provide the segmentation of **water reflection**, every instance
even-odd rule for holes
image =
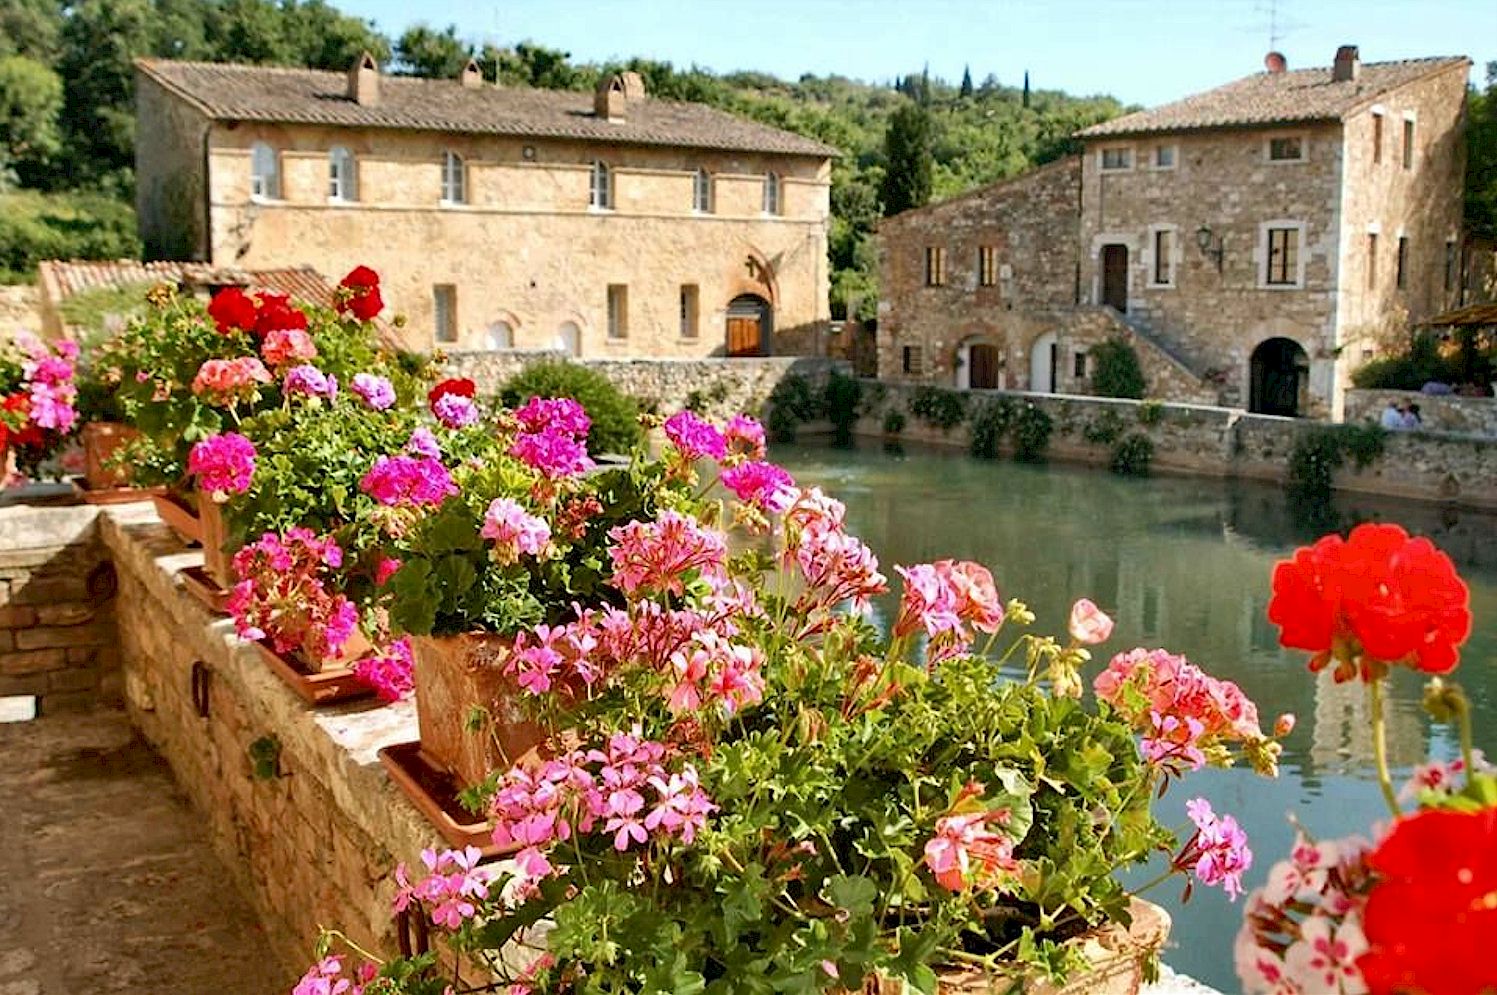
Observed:
[[[1203,793],[1246,825],[1260,858],[1248,881],[1255,886],[1291,842],[1285,812],[1297,809],[1309,829],[1326,837],[1366,831],[1381,811],[1372,772],[1369,716],[1363,689],[1306,674],[1304,654],[1283,651],[1266,613],[1273,562],[1325,532],[1324,522],[1347,528],[1360,521],[1395,521],[1449,551],[1470,586],[1477,625],[1458,676],[1487,728],[1478,732],[1478,745],[1497,756],[1497,751],[1497,524],[1491,516],[1373,498],[1339,499],[1324,508],[1307,508],[1270,487],[1180,478],[1129,480],[1082,468],[992,462],[914,448],[892,454],[875,445],[846,450],[807,445],[779,448],[773,455],[804,484],[819,484],[847,503],[849,528],[871,545],[890,577],[893,566],[947,557],[978,560],[991,568],[1004,596],[1021,597],[1037,612],[1037,632],[1061,634],[1073,599],[1087,595],[1114,616],[1118,626],[1107,650],[1157,645],[1185,655],[1219,677],[1235,680],[1258,703],[1267,725],[1279,712],[1295,712],[1300,723],[1286,743],[1282,779],[1271,783],[1239,771],[1202,773],[1169,794],[1161,817],[1184,824],[1184,799]],[[1229,949],[1241,913],[1216,892],[1198,890],[1187,910],[1177,909],[1176,949],[1169,962],[1227,991],[1235,990]],[[1431,725],[1419,710],[1420,680],[1403,673],[1395,683],[1390,710],[1390,760],[1404,768],[1430,752],[1449,757],[1455,750],[1446,731]],[[888,619],[897,606],[892,594],[875,611]]]

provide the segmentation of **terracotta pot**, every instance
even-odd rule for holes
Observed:
[[[1130,904],[1132,926],[1111,925],[1077,938],[1072,943],[1079,944],[1091,967],[1060,987],[1045,980],[996,977],[975,969],[938,971],[939,995],[1105,995],[1138,995],[1145,982],[1146,970],[1167,939],[1171,924],[1169,913],[1160,907],[1135,897]],[[874,980],[864,985],[863,995],[906,995],[906,987],[899,981]]]
[[[230,589],[236,579],[232,569],[232,551],[228,549],[228,542],[222,506],[199,492],[197,496],[198,519],[202,530],[200,539],[204,557],[204,568],[207,574],[220,588]]]
[[[412,638],[415,694],[422,753],[436,766],[450,773],[463,788],[479,783],[493,770],[512,766],[535,753],[545,737],[540,727],[527,720],[518,700],[519,688],[501,672],[501,663],[513,640],[481,632],[454,636]],[[470,730],[467,722],[475,709],[481,709],[484,717],[478,728]]]
[[[122,448],[140,436],[137,430],[125,424],[113,422],[89,422],[82,427],[81,436],[85,462],[85,480],[90,490],[100,491],[130,486],[132,479],[131,469],[127,463],[110,468],[105,465]]]
[[[202,527],[195,509],[188,504],[188,499],[169,491],[161,494],[153,494],[152,498],[158,515],[186,544],[197,543],[202,540]]]

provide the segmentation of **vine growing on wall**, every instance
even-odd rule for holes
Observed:
[[[1109,468],[1115,474],[1126,476],[1149,476],[1155,443],[1146,435],[1135,431],[1118,440],[1112,451]]]
[[[998,457],[1001,440],[1009,430],[1014,420],[1016,409],[1015,403],[1008,397],[986,402],[980,406],[972,418],[970,445],[971,454],[978,458],[992,459]]]
[[[772,441],[783,443],[794,442],[799,425],[815,419],[821,412],[820,400],[807,379],[797,374],[788,374],[776,384],[768,399],[769,407],[767,426]]]
[[[1054,427],[1054,419],[1034,404],[1026,402],[1018,411],[1012,431],[1016,460],[1023,462],[1043,462]]]
[[[967,399],[965,394],[956,391],[928,385],[916,387],[908,405],[910,413],[915,417],[941,430],[950,430],[963,422],[967,416]]]
[[[1350,458],[1357,469],[1364,469],[1381,456],[1385,449],[1386,433],[1379,425],[1338,425],[1318,426],[1302,432],[1296,440],[1290,452],[1287,471],[1287,487],[1295,496],[1307,499],[1322,500],[1330,496],[1334,473]]]
[[[830,374],[823,390],[822,408],[833,427],[834,441],[839,445],[845,445],[851,442],[853,426],[862,413],[863,387],[858,379],[833,370]]]
[[[1118,441],[1123,435],[1125,429],[1122,417],[1116,411],[1108,410],[1099,414],[1085,425],[1082,430],[1082,438],[1089,443],[1096,445],[1110,445]]]
[[[1138,355],[1132,346],[1121,337],[1114,337],[1091,348],[1089,353],[1093,367],[1091,382],[1093,392],[1099,396],[1141,399],[1144,394],[1146,385]]]

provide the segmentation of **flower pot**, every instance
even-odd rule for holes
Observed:
[[[499,666],[513,640],[484,632],[442,637],[412,637],[413,671],[421,750],[433,765],[448,772],[463,789],[481,782],[492,770],[509,768],[535,752],[545,738],[542,728],[527,719],[518,702],[519,690],[512,679],[503,675]],[[468,720],[476,708],[483,711],[479,728],[470,730]]]
[[[298,655],[277,653],[268,641],[262,640],[254,644],[273,673],[284,682],[307,704],[315,706],[364,698],[373,695],[373,689],[359,679],[352,670],[352,662],[372,648],[359,632],[346,645],[342,661],[325,661],[320,665],[312,665]]]
[[[170,491],[158,494],[152,494],[152,498],[158,515],[186,544],[201,543],[202,535],[202,527],[195,509],[188,504],[188,499]]]
[[[1132,925],[1110,924],[1069,941],[1079,945],[1090,966],[1088,970],[1076,974],[1062,986],[1043,979],[993,976],[976,969],[954,969],[938,971],[940,995],[1103,995],[1137,995],[1146,980],[1146,971],[1166,941],[1171,925],[1169,912],[1143,899],[1133,898],[1130,907]],[[863,995],[908,995],[903,982],[878,979],[864,984]]]
[[[235,579],[232,569],[232,554],[227,548],[228,543],[222,505],[199,493],[197,497],[198,517],[201,529],[201,542],[204,558],[204,571],[220,588],[226,590],[232,587]]]
[[[82,427],[81,436],[84,458],[84,478],[89,491],[103,491],[130,487],[132,477],[131,470],[128,464],[110,467],[106,465],[117,452],[139,436],[138,430],[125,424],[113,422],[89,422]]]

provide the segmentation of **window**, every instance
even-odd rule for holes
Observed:
[[[1398,239],[1397,246],[1396,271],[1396,287],[1400,290],[1406,289],[1407,283],[1408,255],[1408,237],[1400,235]]]
[[[980,246],[978,255],[979,285],[985,287],[992,287],[997,285],[998,277],[998,268],[996,246]]]
[[[1174,169],[1176,158],[1176,150],[1174,145],[1161,145],[1154,148],[1153,163],[1155,169]]]
[[[433,287],[434,319],[434,338],[437,343],[453,343],[457,341],[457,324],[455,290],[454,285],[438,284]]]
[[[1383,114],[1379,112],[1374,112],[1372,117],[1373,123],[1373,164],[1381,163],[1382,157],[1383,133]]]
[[[1283,162],[1304,160],[1304,152],[1303,139],[1298,136],[1281,136],[1268,139],[1268,157],[1270,161]]]
[[[1377,278],[1378,234],[1372,231],[1367,237],[1367,269],[1368,279],[1367,286],[1369,290],[1375,289]]]
[[[280,198],[280,188],[278,158],[274,148],[263,142],[255,142],[251,150],[251,196],[256,199],[273,200]]]
[[[1414,154],[1415,130],[1415,120],[1411,118],[1405,118],[1403,122],[1402,168],[1406,170],[1412,169]]]
[[[1166,228],[1154,229],[1152,244],[1152,284],[1160,286],[1173,286],[1173,252],[1174,230]]]
[[[494,350],[514,348],[514,328],[508,321],[498,320],[489,327],[487,348]]]
[[[921,346],[904,346],[902,352],[902,372],[910,375],[923,375],[923,351]]]
[[[945,251],[943,247],[935,246],[927,246],[925,250],[925,284],[929,287],[935,287],[944,286],[946,281],[945,264]]]
[[[698,213],[706,214],[713,212],[713,182],[711,174],[704,168],[700,168],[695,172],[693,208]]]
[[[592,209],[599,210],[612,210],[614,203],[611,168],[603,161],[595,161],[592,165],[590,187],[589,204]]]
[[[1268,247],[1265,283],[1271,286],[1291,286],[1299,284],[1299,244],[1300,232],[1298,228],[1272,227],[1267,230],[1267,243]]]
[[[1458,260],[1457,243],[1453,240],[1446,240],[1445,247],[1444,288],[1448,293],[1456,288],[1458,269]]]
[[[698,337],[699,289],[697,285],[683,285],[680,289],[679,307],[680,315],[680,337],[684,339],[694,339]]]
[[[781,193],[781,178],[777,173],[771,172],[765,175],[763,190],[763,213],[770,215],[778,215],[782,214]]]
[[[1073,377],[1081,380],[1087,376],[1087,353],[1082,351],[1078,351],[1073,354]]]
[[[358,199],[357,190],[356,163],[353,155],[346,147],[336,146],[329,151],[329,199],[337,201],[354,201]]]
[[[607,335],[610,340],[621,340],[627,338],[628,327],[627,304],[627,285],[609,285],[607,289]]]
[[[462,204],[466,202],[465,166],[462,157],[451,151],[444,152],[442,179],[442,192],[441,201],[445,204]]]
[[[1102,171],[1123,171],[1132,168],[1132,148],[1127,146],[1116,146],[1102,149],[1100,156],[1100,163]]]

